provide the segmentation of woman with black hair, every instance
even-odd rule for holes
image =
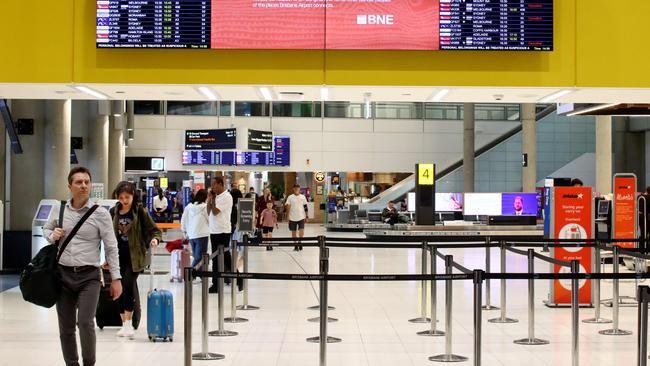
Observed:
[[[135,333],[132,323],[133,314],[138,275],[146,268],[147,252],[149,247],[157,247],[161,240],[162,234],[147,211],[140,203],[133,183],[122,181],[117,186],[115,191],[118,201],[110,211],[113,221],[114,228],[118,243],[120,270],[122,277],[123,292],[118,301],[120,305],[120,314],[123,322],[122,329],[117,332],[117,336],[133,338]]]
[[[196,266],[200,261],[203,254],[207,253],[208,242],[210,234],[206,201],[208,196],[206,189],[201,189],[196,192],[191,203],[186,207],[181,218],[181,229],[187,239],[188,237],[192,250],[193,260],[192,267]]]

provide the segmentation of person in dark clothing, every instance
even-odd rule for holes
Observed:
[[[387,206],[382,212],[382,220],[386,223],[393,225],[398,222],[398,213],[392,201],[389,201]]]

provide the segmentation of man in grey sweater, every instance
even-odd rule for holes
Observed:
[[[58,264],[62,285],[61,295],[56,304],[61,344],[64,360],[67,366],[79,366],[75,325],[79,327],[83,366],[94,366],[96,359],[96,341],[94,317],[100,293],[100,242],[103,241],[106,258],[109,264],[112,279],[110,291],[113,299],[118,299],[122,291],[117,242],[114,232],[111,217],[107,210],[99,209],[94,211],[71,240],[62,254]],[[77,167],[71,170],[68,176],[68,186],[72,197],[66,204],[62,226],[58,221],[58,215],[52,215],[43,229],[43,234],[47,241],[53,244],[58,240],[64,241],[67,235],[90,208],[94,205],[89,198],[91,182],[91,174],[87,168]]]

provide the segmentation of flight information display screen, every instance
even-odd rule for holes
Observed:
[[[553,0],[314,0],[97,0],[96,43],[98,48],[291,49],[448,50],[510,50],[553,51]]]
[[[231,128],[227,129],[195,130],[185,130],[185,149],[190,150],[217,150],[236,149],[236,128]]]
[[[282,136],[273,136],[274,151],[270,152],[247,152],[225,151],[194,151],[186,150],[182,152],[182,165],[230,165],[253,166],[290,166],[290,138]]]

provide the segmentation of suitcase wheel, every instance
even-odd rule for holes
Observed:
[[[154,343],[156,342],[156,341],[155,337],[149,336],[149,340]]]
[[[169,342],[173,342],[173,337],[169,337]]]
[[[100,325],[98,324],[99,329],[102,330],[103,330],[104,326],[102,325]]]

